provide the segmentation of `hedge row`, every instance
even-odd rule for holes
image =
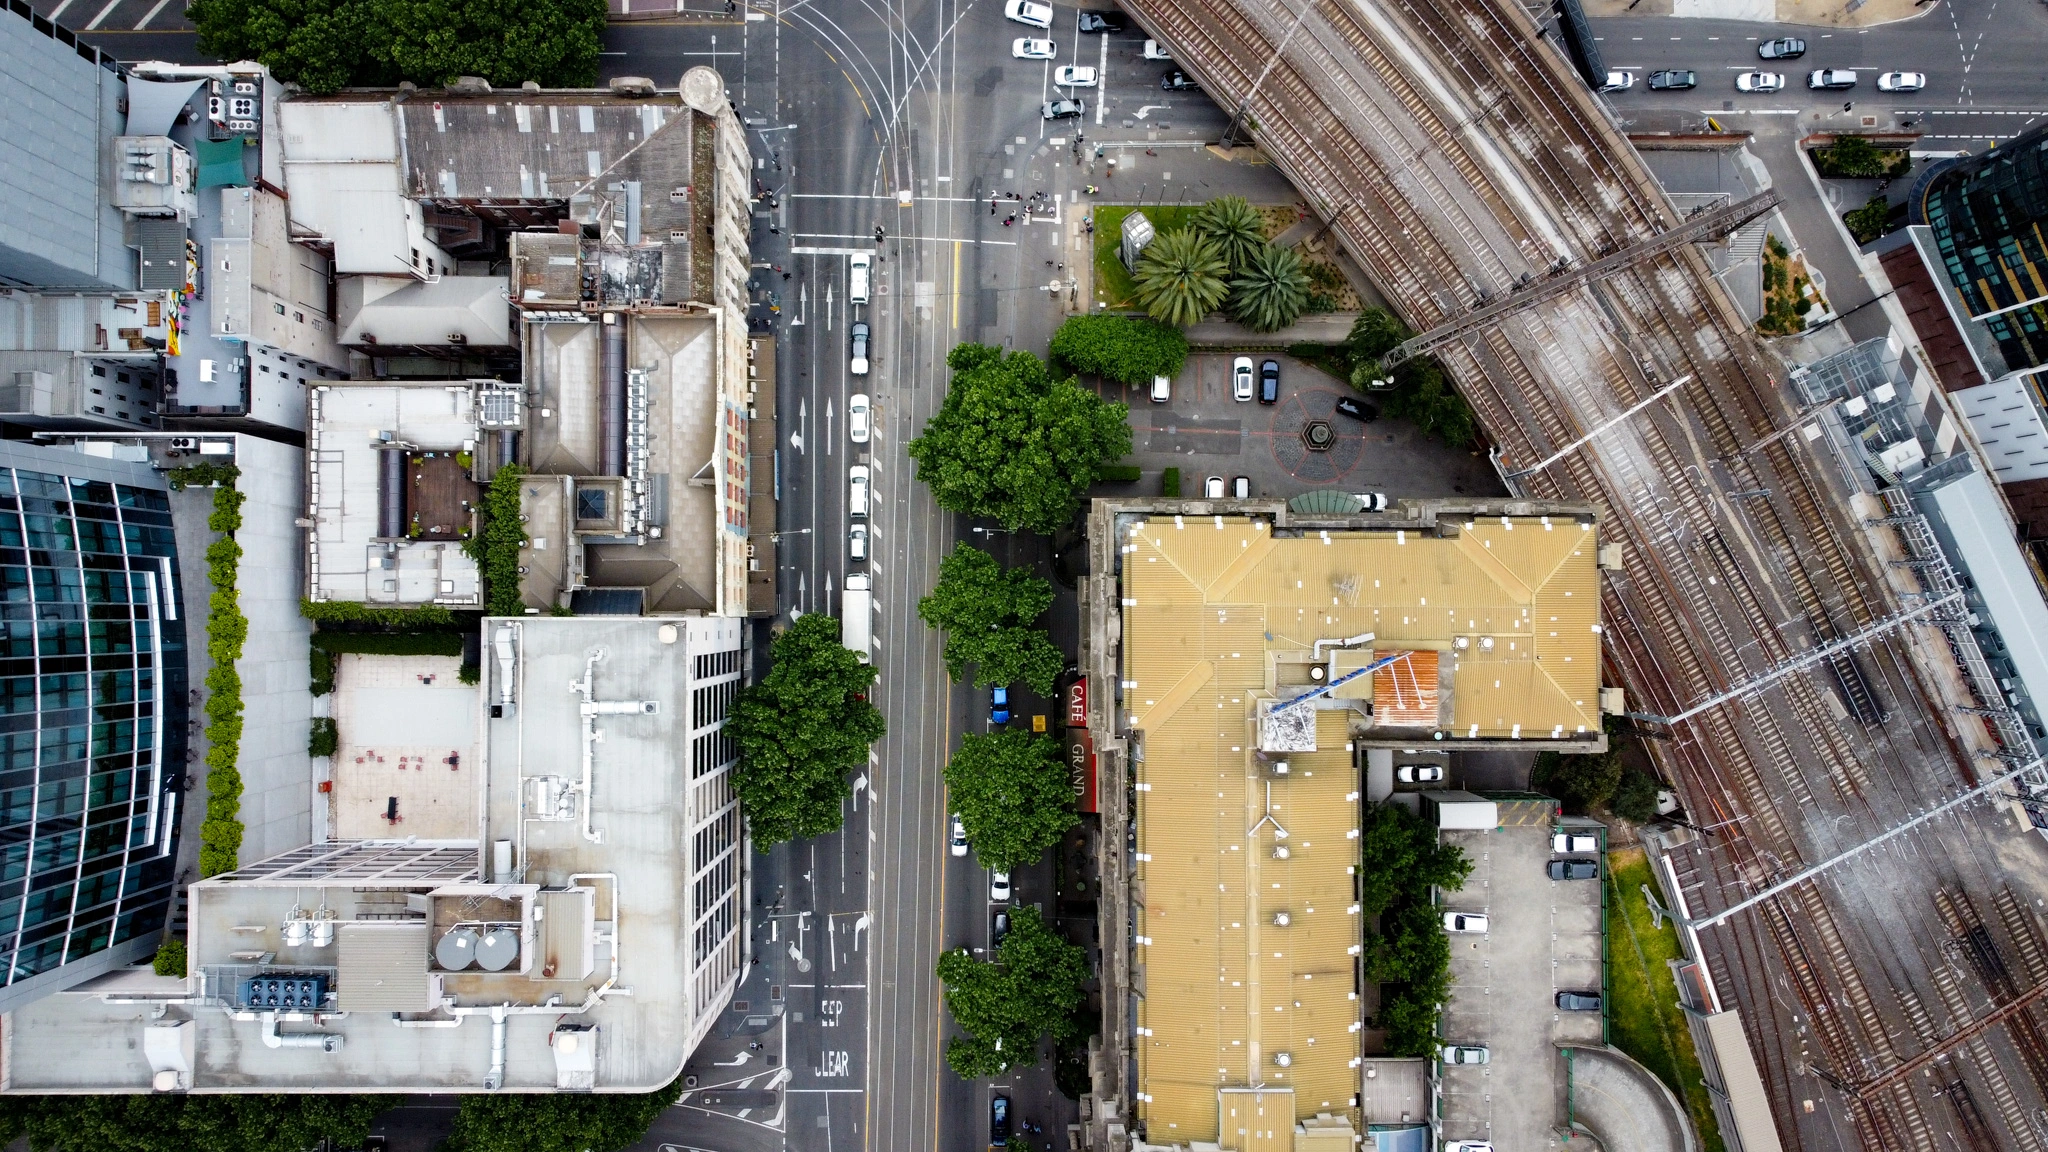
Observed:
[[[529,541],[522,525],[520,506],[520,486],[525,470],[515,465],[506,465],[499,469],[479,499],[481,526],[476,536],[464,542],[463,551],[480,567],[486,613],[499,616],[518,615],[524,610],[519,590],[518,554]]]
[[[410,608],[380,607],[345,601],[328,601],[318,602],[301,599],[301,615],[321,625],[369,624],[406,631],[444,631],[458,626],[456,614],[444,606],[429,604]]]
[[[239,562],[244,552],[233,536],[241,526],[245,495],[232,485],[239,473],[235,468],[200,465],[188,472],[209,469],[206,482],[223,484],[215,492],[208,527],[221,535],[205,550],[211,590],[207,623],[207,649],[211,664],[204,678],[206,692],[208,792],[207,813],[201,827],[200,868],[203,877],[236,869],[244,830],[239,818],[239,802],[243,789],[238,769],[239,747],[243,726],[242,684],[236,667],[248,635],[248,621],[239,608],[237,585]]]
[[[326,717],[314,717],[311,723],[308,751],[312,757],[331,756],[338,750],[338,729],[334,719]]]

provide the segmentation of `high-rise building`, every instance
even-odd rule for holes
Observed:
[[[1933,251],[1928,254],[1953,287],[1966,319],[1981,324],[2010,371],[2048,364],[2048,233],[2048,124],[1988,152],[1959,159],[1931,170],[1916,188],[1909,204],[1913,224],[1928,227]]]
[[[187,670],[176,551],[163,478],[148,465],[15,442],[0,442],[0,757],[0,1012],[145,956],[156,949],[172,899],[185,770]]]
[[[6,131],[0,134],[0,188],[10,209],[0,217],[0,284],[69,289],[137,289],[138,255],[124,240],[124,221],[111,196],[107,176],[111,145],[121,126],[126,87],[113,59],[77,42],[70,32],[18,5],[0,12],[0,83],[6,95]]]

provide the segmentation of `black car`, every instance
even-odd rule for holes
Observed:
[[[1551,880],[1573,880],[1592,879],[1598,877],[1598,866],[1596,861],[1588,859],[1564,859],[1550,861],[1547,866],[1547,874]]]
[[[1762,42],[1758,47],[1758,56],[1763,59],[1772,59],[1779,60],[1800,58],[1806,51],[1806,42],[1800,38],[1787,37]]]
[[[1690,70],[1661,70],[1652,73],[1648,78],[1647,85],[1651,91],[1678,90],[1687,90],[1697,87],[1697,74]]]
[[[1280,368],[1277,361],[1269,359],[1262,362],[1260,373],[1260,387],[1258,398],[1260,403],[1269,405],[1277,403],[1279,392]]]
[[[1377,407],[1349,396],[1341,396],[1336,400],[1335,407],[1336,413],[1364,422],[1372,422],[1378,418],[1379,412]]]
[[[1120,33],[1126,30],[1126,22],[1120,14],[1081,11],[1078,15],[1077,30],[1082,33],[1098,33],[1103,34]]]
[[[1162,75],[1161,88],[1168,91],[1191,91],[1198,90],[1199,86],[1182,71],[1175,70]]]
[[[1006,910],[997,910],[993,915],[991,930],[991,947],[999,947],[1003,942],[1010,928],[1010,913]]]
[[[1010,1130],[1010,1099],[1003,1095],[995,1095],[991,1101],[991,1116],[990,1145],[998,1147],[1006,1146]]]
[[[1560,991],[1555,994],[1555,1004],[1562,1011],[1574,1011],[1597,1012],[1603,1007],[1600,993],[1593,991]]]

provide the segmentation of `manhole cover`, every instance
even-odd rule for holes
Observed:
[[[1327,452],[1331,447],[1335,439],[1334,431],[1327,421],[1313,420],[1304,425],[1300,434],[1304,446],[1313,452]]]

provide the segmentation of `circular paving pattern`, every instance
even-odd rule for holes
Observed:
[[[1271,430],[1271,443],[1276,462],[1298,480],[1311,485],[1332,483],[1348,474],[1359,462],[1363,454],[1363,437],[1329,419],[1339,393],[1323,389],[1315,389],[1289,395],[1275,410]],[[1310,449],[1308,437],[1312,425],[1320,425],[1331,437],[1327,448],[1319,451]]]

